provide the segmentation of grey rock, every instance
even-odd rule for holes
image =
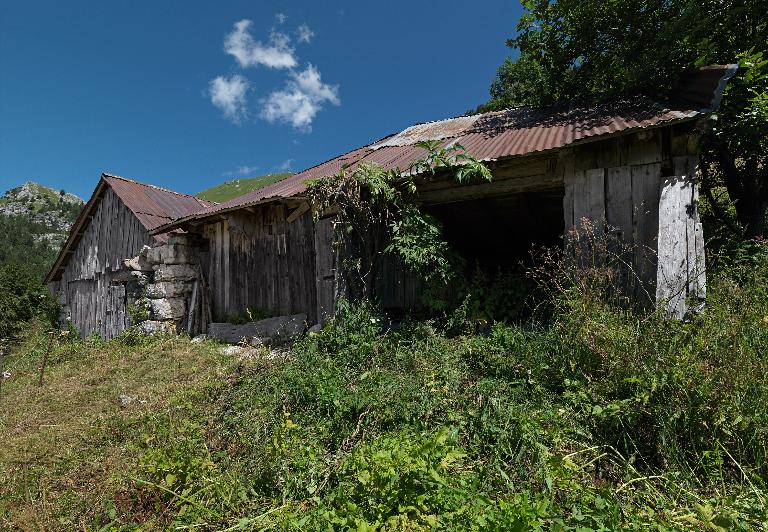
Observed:
[[[209,323],[208,332],[209,336],[228,343],[238,343],[244,340],[248,341],[253,338],[263,339],[268,337],[274,343],[284,342],[305,332],[306,314],[297,314],[295,315],[276,317],[240,325],[236,325],[228,323]]]
[[[233,345],[223,348],[222,349],[222,354],[230,356],[236,356],[241,354],[247,349],[243,347],[237,345]]]
[[[164,264],[154,266],[155,274],[155,281],[190,281],[197,278],[197,273],[195,269],[189,265],[181,264],[168,265]]]
[[[132,396],[125,394],[120,394],[118,397],[118,401],[120,404],[120,406],[124,408],[128,406],[132,403],[134,402],[139,398],[136,396]]]
[[[165,246],[163,253],[163,263],[168,264],[187,264],[195,262],[196,258],[194,249],[185,245],[169,244]]]
[[[184,298],[165,298],[163,299],[150,299],[149,301],[152,314],[155,319],[160,320],[174,320],[183,318],[186,311],[186,302]]]
[[[207,340],[207,338],[208,338],[206,334],[201,334],[191,339],[191,343],[201,343]]]
[[[174,322],[153,320],[149,320],[140,323],[138,326],[138,330],[143,334],[149,336],[160,334],[172,334],[176,332],[176,327]]]
[[[123,262],[124,267],[129,270],[141,272],[148,272],[152,271],[152,263],[148,259],[146,253],[142,253],[130,259],[125,259]]]
[[[151,248],[147,254],[147,259],[150,263],[155,264],[175,265],[176,264],[188,264],[196,262],[196,256],[194,248],[184,244],[172,243],[170,242]]]
[[[146,296],[151,299],[174,298],[181,297],[191,290],[191,286],[186,283],[178,281],[159,281],[161,282],[146,285]]]
[[[318,323],[309,328],[307,332],[310,333],[318,333],[322,331],[322,325]]]

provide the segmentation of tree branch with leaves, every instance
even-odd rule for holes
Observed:
[[[739,63],[739,72],[728,84],[719,111],[715,113],[702,139],[704,161],[714,169],[708,175],[712,180],[704,186],[726,186],[745,236],[764,236],[766,232],[765,217],[768,204],[768,24],[764,0],[574,0],[522,0],[525,12],[516,25],[516,34],[506,44],[518,52],[517,57],[507,59],[500,67],[490,89],[491,99],[478,110],[492,110],[521,105],[543,106],[557,102],[577,100],[588,102],[639,92],[661,96],[670,93],[677,78],[687,69],[713,64]]]
[[[443,141],[424,141],[416,144],[427,153],[405,171],[366,164],[343,168],[338,174],[308,182],[308,194],[313,204],[315,217],[330,211],[335,213],[334,247],[339,255],[340,271],[352,299],[378,300],[377,287],[385,255],[389,254],[399,258],[408,269],[416,273],[424,280],[447,282],[454,274],[450,247],[444,237],[440,222],[419,208],[418,183],[441,177],[451,178],[460,184],[491,180],[491,172],[486,165],[467,154],[465,148],[457,143],[442,147]]]

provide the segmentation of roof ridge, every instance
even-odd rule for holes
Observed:
[[[534,106],[528,105],[515,105],[493,110],[479,112],[475,112],[470,114],[463,114],[434,120],[430,120],[414,123],[406,127],[397,133],[388,136],[378,141],[371,143],[372,146],[384,140],[389,137],[405,131],[416,126],[445,122],[453,120],[476,117],[507,112],[511,110],[516,110],[526,108],[534,108]]]
[[[164,192],[180,196],[191,198],[201,202],[215,204],[215,202],[209,202],[194,195],[183,193],[166,188],[151,184],[142,182],[129,178],[105,172],[103,172],[101,176],[117,179]]]

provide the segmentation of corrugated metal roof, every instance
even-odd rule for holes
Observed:
[[[172,220],[180,218],[207,208],[212,207],[216,204],[199,198],[118,176],[103,173],[102,177],[128,208],[136,215],[147,230],[152,230]]]
[[[170,227],[181,225],[188,220],[208,217],[222,212],[252,205],[271,199],[285,198],[302,194],[306,190],[305,181],[334,175],[345,166],[352,168],[361,163],[377,164],[385,168],[406,170],[425,155],[425,151],[414,144],[427,140],[442,141],[442,147],[458,141],[470,155],[485,162],[557,149],[596,137],[611,135],[631,130],[690,120],[717,109],[727,80],[736,72],[736,65],[716,65],[688,72],[682,76],[672,99],[656,99],[642,95],[620,98],[595,105],[581,106],[577,104],[559,105],[542,108],[522,107],[414,125],[398,133],[357,149],[296,174],[280,182],[206,209],[195,214],[175,221]]]
[[[216,204],[192,196],[110,174],[103,174],[91,197],[82,210],[72,227],[68,238],[46,278],[45,283],[58,279],[69,259],[70,251],[79,241],[85,228],[90,221],[89,215],[97,206],[101,200],[105,187],[109,186],[121,200],[135,215],[148,232],[167,224],[173,220],[191,215],[204,209],[212,208]],[[167,233],[154,235],[155,240],[159,242],[167,241],[168,237]]]

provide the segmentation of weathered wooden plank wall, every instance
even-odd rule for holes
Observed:
[[[632,257],[624,257],[631,268],[627,280],[632,283],[635,297],[641,300],[664,302],[671,316],[682,317],[686,308],[685,297],[701,297],[705,290],[703,235],[698,217],[698,193],[695,185],[696,145],[688,130],[670,128],[651,130],[575,147],[565,151],[558,160],[559,172],[563,177],[565,192],[563,204],[566,232],[588,220],[599,230],[605,222],[632,250]]]
[[[697,158],[690,156],[674,157],[674,175],[663,180],[659,206],[658,263],[657,300],[663,304],[667,315],[671,317],[682,318],[690,305],[696,306],[704,299],[706,290],[705,279],[705,261],[702,226],[698,219],[698,191],[696,186],[697,168]]]
[[[315,321],[317,316],[315,239],[312,215],[308,210],[288,222],[289,210],[284,204],[272,203],[229,214],[226,219],[205,225],[201,234],[209,241],[208,261],[202,267],[212,298],[212,316],[215,321],[225,321],[249,308],[275,315],[306,313],[310,321]]]
[[[122,260],[137,255],[144,245],[152,245],[153,239],[139,221],[112,190],[106,187],[100,201],[94,210],[82,236],[72,253],[59,281],[52,283],[51,290],[60,296],[64,311],[83,337],[96,333],[106,339],[115,337],[127,328],[130,320],[126,305],[125,286],[112,283],[113,274],[122,267]]]
[[[323,323],[334,313],[335,305],[337,280],[336,255],[333,245],[334,217],[325,217],[318,220],[315,224],[314,231],[317,307],[317,317],[319,322]]]

